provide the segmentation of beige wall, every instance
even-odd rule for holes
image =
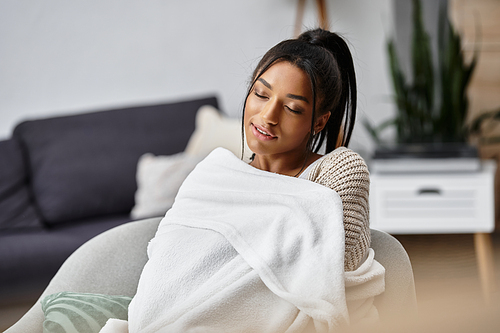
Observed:
[[[449,0],[449,5],[450,15],[457,28],[464,35],[464,47],[470,57],[474,49],[479,50],[479,60],[469,89],[470,103],[470,118],[491,110],[500,108],[500,0]],[[490,135],[500,135],[500,126],[495,126],[491,128]]]

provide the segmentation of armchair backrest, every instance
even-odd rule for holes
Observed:
[[[375,304],[379,313],[381,320],[401,319],[403,317],[415,317],[417,310],[417,304],[413,272],[409,257],[407,253],[399,241],[392,236],[382,231],[371,229],[371,246],[375,252],[375,259],[385,267],[385,280],[386,288],[384,293],[376,297]]]

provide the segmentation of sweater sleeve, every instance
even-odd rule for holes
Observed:
[[[324,157],[321,162],[315,165],[308,175],[308,179],[335,190],[339,195],[343,204],[343,208],[345,236],[345,248],[344,269],[347,271],[355,270],[363,261],[367,255],[370,244],[369,213],[369,204],[368,199],[370,182],[368,169],[366,164],[360,155],[345,147],[339,147]]]

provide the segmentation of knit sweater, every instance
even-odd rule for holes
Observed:
[[[345,147],[340,147],[325,156],[313,166],[307,177],[310,180],[325,186],[329,187],[337,192],[342,200],[343,206],[345,237],[345,246],[344,269],[347,271],[355,270],[363,261],[367,255],[370,244],[369,213],[369,206],[368,199],[370,182],[368,169],[366,164],[360,155]]]

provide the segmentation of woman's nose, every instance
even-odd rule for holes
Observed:
[[[279,107],[277,102],[272,100],[270,100],[265,106],[263,110],[261,111],[260,115],[263,120],[267,123],[272,125],[276,125],[278,123],[279,119]]]

